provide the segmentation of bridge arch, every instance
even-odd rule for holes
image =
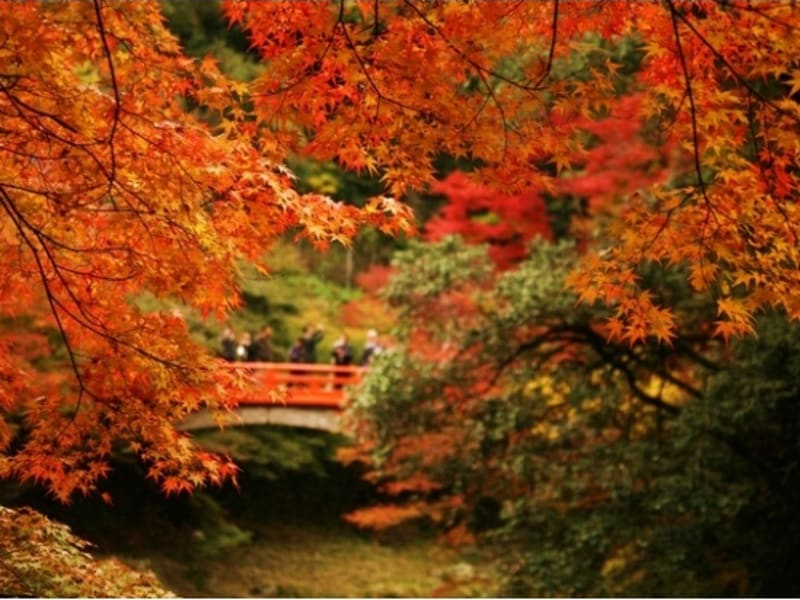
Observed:
[[[231,418],[225,427],[240,426],[275,425],[312,429],[333,432],[339,432],[341,428],[339,411],[328,408],[298,407],[274,405],[275,406],[239,406],[232,411]],[[212,414],[206,408],[190,415],[177,428],[182,431],[190,431],[219,428],[219,424],[215,421]]]

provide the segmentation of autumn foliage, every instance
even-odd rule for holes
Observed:
[[[245,118],[243,102],[248,86],[226,79],[210,57],[199,62],[184,56],[154,2],[117,3],[97,2],[3,2],[0,6],[0,127],[4,133],[0,153],[0,242],[4,259],[0,272],[3,325],[0,337],[0,449],[0,475],[43,482],[62,501],[76,491],[87,492],[106,474],[108,457],[118,446],[134,452],[149,466],[149,473],[168,493],[230,478],[237,470],[227,459],[196,451],[188,438],[174,429],[176,421],[197,408],[226,409],[233,383],[218,372],[206,351],[191,340],[181,312],[143,312],[136,299],[143,292],[208,313],[223,315],[238,303],[237,260],[258,259],[276,237],[287,232],[307,237],[321,247],[332,241],[346,242],[364,223],[390,230],[407,225],[407,210],[387,198],[378,198],[360,210],[318,195],[301,196],[292,190],[292,175],[279,163],[280,156],[260,150],[252,141],[257,122]],[[52,343],[40,345],[39,358],[24,350],[31,330],[52,336]]]
[[[436,241],[448,235],[459,235],[467,242],[488,245],[489,254],[500,269],[506,269],[516,264],[527,255],[530,242],[538,237],[553,241],[555,224],[575,238],[584,241],[591,237],[591,229],[605,218],[617,216],[620,200],[668,180],[673,164],[674,148],[650,134],[639,117],[643,95],[639,92],[620,96],[605,114],[580,117],[574,121],[575,130],[585,137],[586,146],[577,148],[569,159],[570,169],[561,177],[554,179],[551,185],[513,195],[504,192],[505,186],[493,188],[477,183],[464,173],[457,171],[431,185],[431,192],[444,196],[445,203],[435,217],[425,224],[425,238]],[[568,200],[575,202],[565,216],[559,216],[553,205]],[[559,218],[568,222],[558,224]]]
[[[459,235],[471,243],[487,243],[491,256],[499,268],[508,268],[526,255],[528,243],[538,235],[548,240],[552,238],[545,202],[539,193],[533,191],[517,195],[507,195],[472,182],[462,173],[456,172],[432,186],[432,191],[445,196],[448,201],[439,213],[426,224],[426,238],[436,240],[449,235]]]
[[[798,120],[795,22],[797,8],[785,2],[618,2],[422,3],[406,0],[397,2],[226,3],[229,18],[246,29],[271,68],[254,84],[255,111],[271,122],[283,147],[338,162],[348,168],[381,174],[392,193],[433,183],[435,158],[442,153],[471,158],[481,181],[507,194],[556,190],[559,178],[574,168],[596,169],[605,159],[590,150],[586,119],[606,113],[647,128],[657,146],[669,150],[670,177],[652,173],[646,191],[629,197],[623,193],[635,187],[606,171],[609,182],[621,186],[619,217],[605,230],[611,237],[592,253],[569,281],[585,302],[601,301],[618,307],[608,326],[614,337],[632,342],[671,339],[679,328],[669,311],[641,289],[637,269],[649,261],[685,266],[697,291],[712,291],[718,298],[717,334],[726,338],[751,331],[751,316],[762,307],[779,307],[795,319],[800,313],[797,297],[797,240],[794,228],[797,187],[794,141]],[[625,37],[635,40],[641,54],[635,73],[626,72],[613,50]],[[592,55],[591,63],[574,70],[570,59],[581,53]],[[622,83],[635,98],[618,107]]]
[[[257,259],[278,235],[303,235],[320,247],[349,240],[365,224],[390,232],[413,228],[409,209],[387,195],[356,209],[318,194],[298,195],[283,161],[294,153],[337,162],[345,169],[379,175],[392,195],[435,184],[437,157],[466,158],[476,167],[469,177],[502,195],[509,217],[528,221],[523,227],[544,231],[538,199],[522,212],[514,197],[568,192],[595,199],[614,217],[586,230],[594,243],[568,280],[584,303],[602,302],[613,308],[605,328],[610,339],[627,343],[677,340],[680,320],[642,285],[641,269],[652,263],[680,266],[696,291],[712,294],[716,302],[715,333],[725,339],[752,331],[753,314],[769,306],[800,318],[797,222],[798,14],[794,3],[729,1],[597,2],[224,2],[225,15],[248,34],[267,67],[253,83],[234,82],[222,74],[211,57],[198,61],[185,57],[154,2],[2,2],[0,57],[0,226],[3,331],[0,340],[0,443],[4,451],[0,474],[44,482],[61,498],[89,489],[105,474],[107,458],[118,443],[140,455],[169,492],[231,476],[235,468],[225,460],[197,453],[172,425],[198,407],[226,408],[229,385],[202,349],[193,343],[179,313],[140,311],[135,300],[143,292],[221,316],[238,303],[237,259]],[[37,361],[16,351],[24,329],[56,334],[42,354],[63,364],[62,377],[40,376]],[[634,69],[622,64],[615,51],[624,40],[633,41],[639,55]],[[644,141],[621,152],[614,135],[630,136],[640,130]],[[621,180],[618,161],[646,176]],[[534,233],[526,229],[507,233],[523,238]],[[592,60],[576,67],[580,55]]]
[[[669,346],[609,341],[605,326],[608,310],[579,303],[563,280],[583,258],[572,243],[536,242],[515,269],[498,272],[484,249],[448,237],[437,243],[414,243],[394,257],[398,270],[385,295],[398,316],[396,347],[376,361],[350,407],[356,443],[339,454],[342,461],[360,463],[385,496],[347,516],[355,525],[380,530],[413,520],[437,531],[451,544],[480,543],[493,552],[505,579],[503,593],[522,596],[649,595],[661,589],[680,594],[753,593],[795,589],[792,579],[783,577],[799,524],[796,479],[786,468],[798,462],[798,328],[778,312],[758,319],[759,338],[725,342],[713,336],[714,299],[698,293],[674,270],[655,265],[646,275],[650,289],[669,301],[683,332]]]
[[[14,510],[0,506],[0,538],[3,542],[2,563],[3,567],[0,571],[0,585],[8,597],[175,597],[172,593],[164,589],[153,572],[136,572],[116,558],[94,559],[89,553],[92,545],[73,534],[67,526],[52,521],[36,511],[25,508]]]

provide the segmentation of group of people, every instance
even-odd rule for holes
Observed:
[[[248,332],[242,333],[238,339],[234,331],[229,326],[223,330],[220,341],[221,345],[221,354],[224,359],[231,361],[271,362],[275,359],[271,341],[272,331],[269,326],[265,326],[261,331],[254,335]]]
[[[289,362],[298,363],[317,363],[317,345],[324,336],[323,328],[319,325],[315,327],[307,325],[303,332],[295,341],[289,351]],[[349,342],[347,335],[341,334],[332,347],[330,362],[338,366],[355,365],[355,353]],[[379,342],[378,334],[373,328],[367,332],[367,339],[357,364],[364,366],[369,365],[374,356],[378,355],[383,349]]]
[[[242,333],[237,340],[235,332],[229,327],[225,327],[220,340],[222,357],[230,361],[271,362],[278,362],[279,359],[273,349],[271,340],[272,330],[266,325],[261,331],[254,335],[248,332]],[[342,334],[332,346],[330,362],[338,366],[358,364],[364,366],[369,365],[375,356],[383,351],[377,332],[371,328],[367,333],[365,344],[357,364],[355,360],[355,353],[346,335]],[[324,336],[324,331],[321,325],[307,325],[289,349],[288,362],[295,363],[317,363],[317,346]]]
[[[354,353],[353,349],[349,343],[347,336],[343,334],[337,340],[334,344],[331,351],[331,363],[338,366],[350,365],[354,364]],[[360,357],[357,364],[364,366],[369,365],[374,357],[378,355],[383,349],[379,342],[378,334],[374,329],[370,329],[367,333],[367,338]]]

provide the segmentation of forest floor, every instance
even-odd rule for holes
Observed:
[[[144,555],[119,557],[136,568],[153,570],[167,588],[180,596],[199,597],[372,597],[491,596],[491,579],[481,572],[475,557],[469,558],[440,546],[432,539],[421,536],[399,540],[379,540],[355,531],[343,524],[339,526],[309,522],[280,522],[271,520],[248,524],[253,535],[250,541],[215,556],[197,558],[183,551],[166,548],[153,548]]]
[[[238,486],[167,497],[145,478],[140,466],[134,462],[117,464],[107,486],[114,501],[109,506],[96,496],[78,499],[69,506],[54,504],[39,493],[22,493],[16,501],[30,505],[71,526],[75,533],[94,543],[97,556],[115,556],[138,570],[150,570],[176,595],[186,597],[495,597],[496,577],[476,550],[447,548],[438,543],[435,534],[421,525],[408,525],[381,533],[362,532],[341,519],[343,513],[376,500],[375,491],[351,471],[331,462],[315,474],[309,470],[249,476],[246,463]]]

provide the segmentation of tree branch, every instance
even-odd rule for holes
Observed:
[[[97,27],[104,50],[114,97],[115,104],[113,117],[110,130],[107,138],[110,154],[111,164],[110,164],[108,185],[110,189],[116,177],[116,153],[114,143],[114,139],[120,119],[121,102],[119,89],[114,64],[110,47],[106,36],[104,23],[100,4],[100,0],[93,0],[97,23]]]

